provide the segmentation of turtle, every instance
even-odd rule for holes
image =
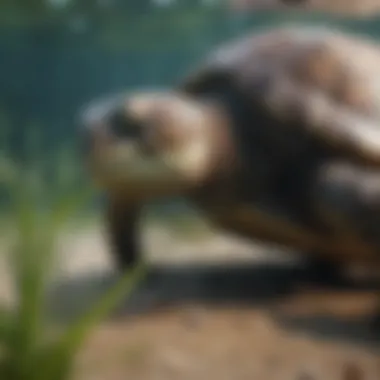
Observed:
[[[134,266],[141,259],[140,218],[142,207],[149,202],[162,198],[181,196],[191,202],[211,224],[221,230],[252,241],[295,249],[315,264],[327,268],[350,264],[379,265],[380,258],[380,47],[368,37],[325,26],[282,25],[249,32],[216,47],[194,65],[170,89],[146,90],[114,94],[94,99],[85,105],[81,113],[82,128],[87,146],[85,158],[91,177],[107,196],[106,215],[111,251],[119,269],[123,271]]]

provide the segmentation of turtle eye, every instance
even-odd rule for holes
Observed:
[[[119,138],[137,138],[141,136],[142,131],[140,123],[136,120],[131,117],[123,110],[118,109],[118,110],[113,111],[109,118],[108,122],[110,126],[111,131],[113,135]]]

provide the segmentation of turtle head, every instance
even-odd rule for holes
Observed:
[[[213,119],[209,108],[194,100],[175,93],[163,92],[145,92],[129,95],[116,96],[96,101],[86,106],[81,114],[81,121],[86,147],[86,159],[93,177],[105,191],[119,191],[124,195],[133,198],[145,198],[181,194],[200,184],[208,175],[212,159],[210,126]]]

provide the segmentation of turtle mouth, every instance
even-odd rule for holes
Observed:
[[[142,143],[137,141],[130,141],[126,142],[121,142],[95,149],[91,152],[89,163],[91,173],[97,184],[109,191],[122,191],[124,195],[129,195],[135,197],[153,197],[171,195],[176,192],[181,192],[186,186],[185,182],[179,171],[169,163],[171,162],[160,155],[153,155],[146,152]]]

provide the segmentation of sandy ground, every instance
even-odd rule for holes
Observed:
[[[376,352],[370,352],[361,348],[310,338],[307,334],[297,333],[289,333],[279,328],[265,312],[248,308],[212,308],[192,306],[192,307],[156,312],[104,327],[93,336],[83,351],[78,368],[78,379],[129,379],[226,379],[299,380],[303,379],[340,380],[379,379],[380,365]]]
[[[164,227],[146,229],[144,239],[147,260],[159,268],[152,277],[135,295],[134,313],[122,308],[116,316],[103,324],[85,345],[78,360],[76,375],[79,380],[100,380],[221,379],[274,379],[374,380],[380,378],[380,345],[368,323],[377,303],[377,295],[370,289],[334,289],[300,283],[294,286],[294,257],[275,249],[269,249],[216,234],[177,236]],[[60,243],[57,266],[59,273],[55,280],[49,300],[50,310],[64,320],[80,313],[106,289],[115,277],[114,269],[107,253],[107,246],[101,229],[92,228],[66,234]],[[3,299],[12,299],[6,266],[5,262],[0,267],[2,281],[1,294]]]

